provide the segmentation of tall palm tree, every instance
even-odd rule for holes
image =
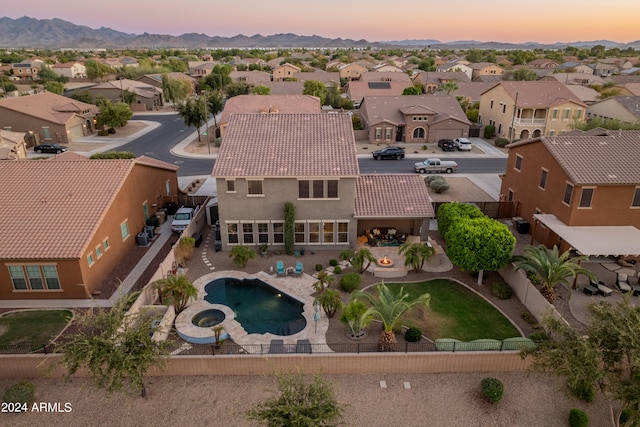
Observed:
[[[381,321],[383,326],[383,330],[378,342],[378,351],[396,351],[397,347],[397,340],[393,330],[400,321],[402,316],[414,306],[421,305],[428,308],[430,301],[430,294],[425,293],[414,298],[410,297],[409,293],[405,292],[402,286],[395,295],[383,282],[376,287],[377,291],[377,295],[362,291],[358,291],[354,293],[354,298],[366,300],[370,305],[364,316],[371,315]]]
[[[376,259],[369,249],[365,247],[363,247],[354,254],[350,260],[351,265],[358,270],[359,273],[361,274],[368,269],[371,264],[376,262]]]
[[[560,254],[557,245],[550,250],[543,245],[536,246],[538,247],[530,246],[526,247],[524,256],[518,256],[514,257],[514,263],[516,270],[525,270],[526,272],[535,274],[542,282],[542,288],[541,292],[549,302],[555,301],[555,293],[554,288],[559,284],[568,284],[568,277],[574,278],[580,274],[584,274],[594,281],[596,277],[593,273],[581,267],[580,263],[589,259],[585,256],[580,256],[570,257],[570,250]]]
[[[185,309],[189,301],[197,298],[198,294],[197,290],[192,283],[185,275],[180,274],[178,275],[170,275],[166,278],[155,281],[154,285],[159,291],[164,302],[172,304],[174,307],[176,315]]]
[[[399,249],[399,254],[405,257],[404,265],[413,267],[414,272],[418,273],[422,270],[425,261],[429,259],[435,252],[434,248],[421,243],[415,242],[416,243],[404,242]]]
[[[332,318],[335,314],[338,309],[342,306],[342,301],[340,292],[336,290],[331,289],[327,289],[318,296],[317,299],[318,302],[325,312],[328,318]]]
[[[331,274],[324,270],[318,272],[317,277],[318,280],[312,285],[314,289],[318,294],[322,294],[326,289],[337,282],[337,277]]]

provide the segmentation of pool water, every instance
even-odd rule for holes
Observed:
[[[303,304],[288,295],[277,290],[259,279],[248,279],[220,278],[208,283],[204,289],[206,293],[205,300],[212,304],[220,304],[225,305],[232,309],[235,315],[235,319],[240,323],[248,334],[260,334],[269,333],[282,336],[292,335],[301,331],[306,325],[306,321],[303,316]]]

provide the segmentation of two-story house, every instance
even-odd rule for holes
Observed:
[[[479,121],[483,126],[490,125],[495,126],[497,136],[514,140],[542,136],[554,136],[571,130],[576,122],[585,120],[587,106],[562,83],[555,81],[503,81],[482,93],[480,98]]]
[[[27,60],[17,63],[12,64],[10,72],[12,75],[18,78],[23,81],[34,81],[39,79],[38,74],[41,67],[44,63],[44,61],[37,59],[30,59],[32,60]]]
[[[363,128],[368,131],[369,141],[373,143],[383,143],[387,144],[399,142],[432,143],[444,138],[468,137],[471,124],[454,96],[416,95],[396,96],[365,97],[360,107],[360,115]]]
[[[105,98],[113,102],[120,102],[123,98],[123,92],[126,91],[135,95],[135,100],[130,106],[133,111],[150,111],[158,108],[163,105],[163,96],[162,89],[146,82],[126,79],[120,79],[97,84],[86,89],[94,98],[100,96]]]
[[[459,85],[462,83],[470,83],[471,81],[467,74],[460,72],[428,72],[421,70],[415,70],[411,76],[411,80],[414,85],[422,85],[425,93],[435,93],[444,83],[453,82]]]
[[[296,248],[321,249],[326,248],[337,249],[355,246],[358,235],[364,235],[367,228],[393,226],[401,233],[419,235],[426,240],[429,218],[433,217],[433,209],[426,186],[419,175],[360,175],[350,114],[232,114],[212,174],[216,179],[223,250],[238,244],[256,246],[265,243],[280,250],[284,247],[285,231],[284,206],[288,201],[295,205],[294,239]]]
[[[58,63],[51,65],[51,70],[60,76],[70,78],[68,79],[86,78],[87,74],[85,65],[79,62],[67,62],[65,63]]]
[[[587,110],[587,118],[590,120],[596,118],[604,120],[617,120],[623,123],[634,124],[640,123],[640,96],[615,96],[604,99],[589,106]]]
[[[516,215],[534,223],[532,234],[535,240],[548,246],[559,245],[563,251],[573,245],[577,247],[580,240],[602,245],[602,255],[630,255],[621,249],[617,252],[604,248],[605,241],[611,237],[605,232],[598,233],[597,227],[614,226],[636,227],[626,231],[636,233],[640,225],[640,131],[607,131],[596,129],[589,132],[573,132],[564,135],[531,139],[510,144],[506,172],[502,178],[501,199],[517,202]],[[622,246],[635,238],[629,234],[616,243]],[[640,238],[634,244],[640,244]]]
[[[480,76],[501,76],[506,71],[502,67],[493,63],[483,62],[477,63],[468,64],[472,71],[471,79],[474,80]]]
[[[301,72],[301,68],[289,63],[284,63],[284,64],[274,67],[272,73],[272,80],[275,81],[293,80],[295,73]]]

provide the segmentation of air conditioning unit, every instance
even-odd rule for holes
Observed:
[[[148,236],[151,241],[155,236],[155,227],[153,226],[145,226],[144,229],[144,234],[145,232]]]
[[[137,244],[140,246],[148,246],[149,244],[149,235],[145,232],[137,234]]]

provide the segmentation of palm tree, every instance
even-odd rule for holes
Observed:
[[[383,326],[383,330],[378,342],[378,351],[396,351],[397,347],[397,340],[393,330],[397,325],[404,314],[416,305],[421,305],[428,308],[430,301],[430,295],[425,293],[414,298],[410,297],[409,293],[405,292],[402,286],[395,295],[383,282],[377,286],[377,296],[367,292],[361,291],[354,292],[354,299],[363,299],[369,302],[370,306],[364,316],[371,315],[381,321]]]
[[[164,302],[171,303],[174,307],[176,315],[185,309],[189,301],[197,298],[198,294],[197,290],[192,283],[185,275],[180,274],[178,275],[170,275],[166,278],[155,281],[153,285],[159,292]]]
[[[256,256],[256,251],[252,248],[248,246],[244,245],[235,245],[231,250],[228,257],[232,258],[232,263],[240,268],[244,268],[247,264],[250,259],[254,259]]]
[[[342,301],[340,292],[336,290],[327,289],[318,296],[317,299],[318,302],[325,312],[328,318],[332,318],[335,314],[338,309],[342,306]]]
[[[555,299],[555,295],[554,288],[559,284],[568,284],[568,277],[574,278],[579,274],[583,274],[587,276],[592,280],[596,280],[596,276],[591,272],[581,267],[580,262],[588,260],[588,257],[582,256],[570,257],[570,250],[559,255],[559,249],[555,245],[551,251],[543,245],[536,246],[538,247],[530,246],[526,247],[524,256],[518,256],[514,257],[514,263],[516,270],[524,270],[528,273],[533,273],[542,281],[542,288],[541,293],[552,303]]]
[[[368,248],[363,247],[356,252],[351,259],[350,262],[353,267],[357,269],[360,274],[367,270],[371,264],[376,262],[376,259]]]
[[[405,257],[404,265],[413,267],[414,272],[418,273],[422,270],[425,261],[429,259],[435,252],[434,248],[418,242],[414,243],[406,242],[399,247],[399,254]]]
[[[327,288],[337,282],[336,276],[331,274],[324,270],[317,273],[317,279],[319,280],[312,285],[314,289],[318,294],[322,294]]]
[[[459,86],[453,81],[447,81],[440,86],[440,90],[444,92],[448,95],[450,95],[450,93],[459,89]]]

